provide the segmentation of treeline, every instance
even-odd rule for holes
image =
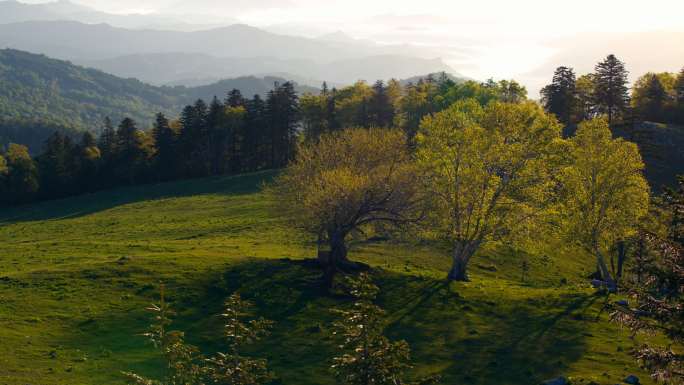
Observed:
[[[58,131],[49,137],[41,154],[33,159],[25,146],[10,144],[6,152],[0,155],[0,200],[5,204],[25,203],[37,199],[51,199],[118,186],[165,181],[283,167],[293,155],[296,142],[299,117],[298,98],[290,82],[275,87],[265,100],[258,96],[247,100],[236,90],[231,91],[223,102],[215,98],[208,104],[201,100],[185,107],[177,121],[169,121],[162,113],[158,114],[153,129],[145,132],[130,118],[123,119],[116,128],[107,118],[99,139],[87,132],[78,141]]]
[[[558,67],[554,74],[552,82],[541,90],[541,100],[547,111],[554,113],[565,126],[572,126],[582,121],[601,115],[607,115],[610,124],[643,121],[684,124],[684,67],[678,74],[668,73],[648,73],[640,77],[632,86],[631,93],[628,84],[628,72],[624,63],[613,55],[609,55],[606,59],[597,64],[593,73],[577,76],[572,68],[564,66]]]
[[[247,99],[237,90],[230,91],[224,100],[214,99],[208,104],[201,99],[185,107],[177,120],[170,120],[162,113],[157,114],[153,129],[143,130],[132,118],[125,118],[116,126],[106,118],[99,139],[87,132],[79,138],[58,129],[46,140],[43,151],[34,158],[24,145],[10,144],[0,155],[0,203],[7,205],[26,203],[39,199],[52,199],[119,186],[159,182],[216,175],[235,174],[283,167],[294,157],[298,142],[315,141],[321,134],[352,126],[397,128],[403,130],[412,142],[422,118],[465,98],[474,98],[484,104],[492,100],[513,101],[526,99],[526,89],[513,81],[479,83],[472,81],[457,84],[444,75],[435,78],[431,76],[405,86],[394,80],[386,83],[379,81],[371,86],[362,81],[341,89],[328,89],[325,83],[319,95],[308,94],[298,97],[292,83],[277,84],[265,99],[257,95]]]

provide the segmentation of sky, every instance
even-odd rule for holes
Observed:
[[[623,55],[639,60],[653,48],[652,41],[634,38],[646,33],[658,32],[654,39],[671,39],[664,48],[672,47],[674,59],[659,58],[660,62],[652,62],[653,71],[674,71],[684,65],[684,51],[676,46],[684,46],[679,37],[684,37],[684,0],[466,0],[179,0],[71,0],[78,3],[113,13],[156,13],[181,15],[195,21],[219,22],[229,19],[278,32],[312,37],[340,30],[354,38],[371,40],[385,44],[407,43],[427,48],[428,55],[442,58],[459,73],[476,79],[497,78],[518,78],[531,83],[529,87],[536,92],[542,81],[539,69],[559,65],[587,67],[587,63],[555,63],[554,60],[573,60],[571,52],[585,48],[597,50],[594,63],[610,52],[599,53],[603,41],[636,43],[623,45]],[[46,0],[22,0],[37,3]]]

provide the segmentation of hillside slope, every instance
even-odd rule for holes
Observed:
[[[264,94],[277,82],[284,83],[286,79],[274,77],[266,78],[249,77],[225,80],[206,86],[192,88],[182,87],[155,87],[134,79],[124,79],[93,69],[77,66],[68,62],[26,52],[8,49],[0,51],[0,116],[4,120],[34,120],[51,122],[83,129],[98,129],[107,115],[115,122],[127,117],[135,119],[145,127],[150,124],[157,112],[163,112],[172,117],[177,115],[184,105],[191,103],[200,98],[207,100],[215,96],[222,98],[233,88],[239,88],[245,95]],[[316,92],[314,88],[296,86],[298,92]]]
[[[157,375],[160,362],[154,350],[140,335],[150,322],[143,308],[157,299],[158,282],[164,282],[179,319],[174,326],[187,331],[189,339],[207,352],[222,348],[219,314],[223,300],[235,290],[256,303],[258,314],[276,321],[272,335],[252,350],[268,359],[278,379],[273,384],[310,385],[331,385],[335,383],[328,369],[335,344],[329,334],[332,315],[327,309],[350,304],[348,299],[323,295],[317,290],[321,272],[303,259],[314,255],[314,243],[306,236],[291,229],[282,218],[273,216],[259,186],[273,176],[272,172],[235,177],[205,179],[114,190],[71,199],[0,211],[0,341],[0,383],[10,385],[41,384],[124,384],[121,370],[133,370],[146,375]],[[350,257],[370,264],[382,292],[378,302],[389,311],[387,335],[408,340],[416,362],[415,375],[440,373],[444,384],[489,385],[493,384],[528,385],[563,374],[579,383],[616,384],[629,374],[637,374],[645,385],[651,384],[646,374],[638,370],[628,351],[633,344],[628,333],[607,322],[607,315],[601,311],[604,298],[594,295],[584,279],[594,264],[581,254],[551,245],[532,254],[492,245],[473,259],[472,282],[447,285],[442,281],[449,262],[446,253],[430,245],[354,240]],[[525,284],[520,279],[521,258],[527,258],[531,268]]]

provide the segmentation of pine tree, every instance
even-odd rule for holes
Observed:
[[[299,113],[298,98],[291,82],[287,82],[282,85],[275,83],[275,89],[269,92],[266,104],[266,113],[268,117],[268,121],[270,134],[270,146],[271,153],[269,166],[272,168],[277,168],[285,166],[294,155],[294,151],[297,135],[297,129],[299,121]]]
[[[165,181],[172,180],[179,177],[178,162],[181,157],[177,150],[177,134],[170,126],[168,119],[162,113],[158,113],[156,117],[152,133],[156,149],[154,160],[154,166],[158,181]]]
[[[138,130],[136,122],[130,118],[124,118],[120,124],[116,132],[117,142],[117,146],[115,170],[115,174],[121,183],[134,184],[139,176],[142,172],[145,165],[145,153],[142,133]]]
[[[678,75],[674,86],[676,102],[676,119],[680,124],[684,124],[684,69],[683,67]]]
[[[186,177],[201,177],[209,175],[211,170],[211,165],[209,161],[208,136],[207,117],[208,111],[208,107],[204,101],[200,99],[193,105],[186,106],[182,112],[180,120],[181,124],[180,143],[183,152],[185,156],[184,173]]]
[[[380,127],[390,127],[393,123],[395,111],[387,92],[387,89],[382,81],[378,80],[373,86],[373,94],[368,104],[368,118],[371,126]]]
[[[257,93],[246,105],[245,128],[245,137],[244,150],[243,154],[247,167],[248,171],[255,171],[264,167],[268,156],[267,145],[268,141],[266,125],[266,105],[262,98]]]
[[[222,315],[225,320],[224,332],[228,345],[228,351],[224,353],[219,353],[215,356],[207,360],[209,367],[209,377],[215,384],[246,385],[255,385],[265,383],[273,377],[267,368],[267,363],[265,359],[252,358],[244,355],[243,349],[268,334],[272,322],[262,318],[249,320],[252,315],[249,309],[254,305],[243,299],[237,293],[230,296],[225,305],[225,310]]]
[[[561,66],[556,69],[553,78],[552,83],[543,88],[541,92],[542,98],[542,103],[547,111],[556,115],[561,122],[566,126],[572,123],[572,119],[576,104],[576,78],[572,68]]]
[[[116,132],[109,117],[106,117],[103,124],[103,129],[98,141],[98,147],[100,151],[101,165],[99,170],[98,183],[98,187],[109,187],[113,186],[115,182],[114,173],[114,167],[117,141]]]
[[[74,183],[74,177],[78,171],[73,169],[73,165],[72,158],[74,149],[70,139],[57,131],[50,136],[46,142],[45,149],[38,159],[39,173],[41,177],[41,196],[48,198],[54,198],[66,196],[73,191]]]
[[[123,373],[132,384],[141,385],[200,385],[204,384],[203,378],[204,374],[203,359],[199,352],[198,348],[185,342],[185,334],[180,331],[170,329],[174,313],[165,297],[163,284],[160,290],[160,304],[153,304],[145,309],[153,314],[153,321],[148,331],[143,334],[160,352],[165,362],[166,375],[164,379],[160,381],[148,379],[131,372]]]
[[[100,149],[102,158],[105,162],[109,162],[113,156],[116,152],[116,142],[117,144],[116,131],[109,117],[106,117],[104,121],[104,126],[101,134],[99,140],[98,146]]]
[[[667,91],[666,91],[657,74],[652,74],[649,78],[646,86],[645,95],[645,99],[643,109],[644,118],[651,121],[664,121],[664,117],[663,115],[666,103],[668,99]]]
[[[237,107],[244,106],[246,101],[243,97],[240,90],[238,89],[234,89],[229,92],[225,102],[226,106],[233,107],[233,108]]]
[[[82,136],[81,140],[76,149],[77,150],[78,162],[80,166],[78,177],[78,185],[81,186],[81,191],[85,191],[92,192],[98,187],[98,175],[101,159],[101,152],[97,145],[96,140],[92,133],[86,131]]]
[[[626,111],[629,103],[629,97],[627,84],[627,80],[628,73],[625,68],[624,63],[611,54],[603,61],[596,65],[594,77],[596,104],[600,112],[607,114],[610,127],[614,123],[615,119]]]
[[[355,297],[356,301],[350,310],[334,310],[340,319],[334,323],[334,335],[341,339],[339,347],[341,354],[333,358],[332,370],[341,383],[352,385],[394,385],[409,384],[405,379],[405,372],[410,366],[410,350],[408,344],[404,341],[393,342],[383,335],[386,313],[379,307],[373,303],[379,291],[378,287],[374,285],[367,273],[361,273],[358,279],[347,279],[347,283],[350,288],[350,294]],[[419,384],[435,383],[438,379],[433,377],[420,381]]]
[[[326,106],[326,125],[329,132],[336,131],[340,129],[340,125],[337,116],[336,109],[337,89],[333,88],[330,93],[327,99]]]

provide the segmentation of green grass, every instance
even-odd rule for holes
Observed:
[[[331,307],[347,305],[349,299],[323,295],[318,289],[320,271],[304,259],[314,256],[312,239],[291,229],[284,220],[270,214],[265,196],[258,191],[262,183],[271,179],[271,172],[236,177],[216,178],[114,190],[71,199],[0,211],[0,384],[123,384],[121,371],[130,370],[153,376],[159,373],[159,361],[155,351],[140,335],[150,322],[143,307],[156,300],[158,283],[164,281],[179,318],[175,326],[187,332],[190,340],[208,353],[222,348],[219,313],[224,299],[236,290],[256,304],[258,313],[277,322],[271,337],[254,346],[254,352],[267,357],[279,383],[297,385],[334,385],[328,369],[334,343],[329,336]],[[489,246],[472,261],[471,282],[448,285],[443,280],[449,261],[445,253],[428,245],[388,242],[375,243],[354,241],[350,256],[373,266],[373,277],[383,291],[378,301],[389,312],[388,336],[408,340],[416,363],[413,375],[441,373],[445,384],[533,384],[562,374],[574,378],[575,384],[615,384],[634,372],[648,385],[648,376],[637,368],[628,352],[633,345],[627,332],[608,322],[602,307],[605,298],[594,295],[584,278],[593,264],[582,254],[549,246],[550,251],[526,254],[503,246]],[[520,258],[523,254],[530,260],[531,270],[527,283],[520,282]]]

